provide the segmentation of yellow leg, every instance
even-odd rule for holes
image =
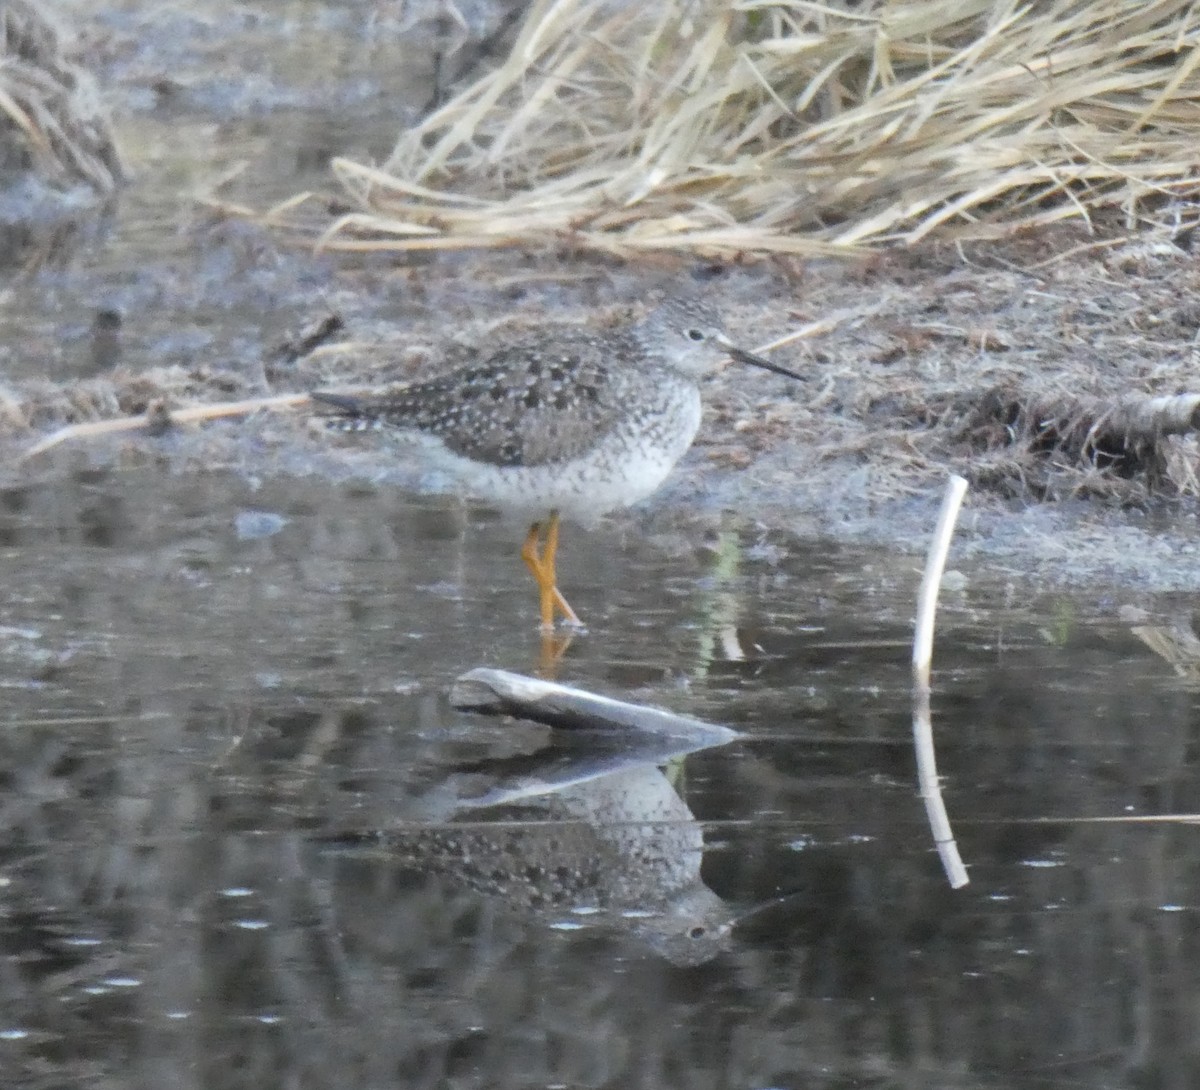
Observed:
[[[559,517],[557,511],[552,511],[547,530],[546,540],[542,555],[542,559],[549,572],[555,606],[566,620],[573,625],[582,626],[579,618],[560,591],[556,581],[556,557],[558,545]]]
[[[556,567],[555,562],[558,544],[559,515],[552,511],[547,527],[544,546],[541,541],[541,523],[535,523],[531,526],[521,551],[522,558],[531,572],[539,588],[541,625],[544,632],[553,628],[556,609],[569,623],[580,625],[579,618],[556,586]]]
[[[541,528],[539,523],[533,523],[530,529],[521,551],[521,556],[537,583],[540,597],[541,626],[544,632],[553,629],[553,617],[554,603],[552,591],[552,580],[548,585],[547,577],[543,568],[538,549]]]

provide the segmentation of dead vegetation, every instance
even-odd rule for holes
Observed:
[[[67,55],[64,34],[42,5],[26,0],[0,0],[0,178],[20,172],[33,172],[45,183],[60,190],[83,184],[102,196],[111,193],[126,175],[101,98],[90,77]]]
[[[382,166],[337,159],[333,168],[356,208],[328,225],[323,244],[345,249],[404,251],[566,243],[574,249],[624,255],[664,249],[709,253],[825,253],[931,237],[995,237],[1116,206],[1131,219],[1168,198],[1193,195],[1200,105],[1200,10],[1188,0],[996,0],[814,3],[810,0],[674,0],[668,3],[615,5],[599,0],[537,0],[531,7],[507,57],[403,135]],[[275,217],[285,223],[297,212],[291,203]]]
[[[814,373],[802,402],[754,395],[723,379],[710,392],[709,424],[700,441],[713,465],[750,471],[773,452],[797,451],[788,466],[810,483],[851,481],[874,501],[924,492],[951,467],[971,480],[975,491],[1023,501],[1086,496],[1129,504],[1200,495],[1195,345],[1200,332],[1200,280],[1190,253],[1200,129],[1200,8],[1176,0],[947,4],[934,0],[882,3],[711,0],[620,6],[589,0],[537,0],[531,7],[508,56],[403,135],[381,168],[338,159],[333,165],[357,209],[330,220],[299,196],[268,217],[347,251],[462,250],[453,270],[423,264],[420,276],[496,277],[487,252],[516,245],[544,255],[550,270],[578,272],[580,253],[646,261],[651,251],[672,251],[672,269],[689,256],[766,259],[778,270],[774,295],[730,314],[733,326],[785,335],[801,326],[810,334],[776,358]],[[490,328],[466,345],[447,336],[444,316],[431,311],[427,325],[406,327],[401,343],[360,345],[241,374],[168,368],[106,376],[66,389],[45,384],[6,391],[0,410],[17,434],[129,414],[131,427],[216,415],[193,406],[265,396],[293,408],[304,391],[326,384],[353,386],[417,377],[494,343]]]
[[[1038,268],[1043,247],[1065,253],[1073,244],[1060,228],[1052,241],[1040,230],[1030,245],[984,243],[965,249],[931,243],[854,263],[828,262],[804,269],[788,295],[727,307],[732,334],[756,347],[800,330],[808,334],[778,350],[774,358],[811,376],[802,389],[755,379],[732,367],[706,388],[707,419],[693,462],[750,482],[763,503],[836,504],[846,490],[875,502],[933,493],[949,468],[971,480],[975,505],[986,499],[1055,501],[1082,496],[1118,505],[1197,496],[1200,455],[1194,436],[1200,387],[1193,349],[1200,323],[1189,300],[1200,296],[1200,269],[1181,248],[1132,240]],[[70,386],[43,381],[10,387],[1,404],[5,428],[23,451],[50,451],[62,425],[85,425],[65,438],[100,443],[102,436],[179,424],[176,437],[191,435],[193,421],[265,409],[287,409],[270,423],[213,425],[197,447],[211,463],[224,441],[233,453],[241,436],[269,432],[269,443],[386,462],[394,456],[382,445],[314,436],[304,393],[317,388],[360,388],[423,377],[513,335],[513,318],[476,320],[451,337],[444,312],[397,330],[379,329],[388,339],[351,339],[329,318],[291,340],[280,358],[238,375],[226,368],[164,366],[138,372],[121,369]],[[490,263],[482,258],[458,274],[485,275]],[[698,488],[712,490],[713,480],[694,473]],[[167,448],[187,462],[187,445]],[[160,449],[152,436],[133,445]],[[524,321],[538,321],[527,306]]]
[[[851,2],[684,0],[658,5],[611,5],[598,0],[542,0],[532,5],[507,57],[407,132],[381,167],[339,158],[332,167],[356,209],[324,224],[299,199],[276,211],[276,223],[304,224],[329,249],[403,252],[554,244],[628,258],[662,250],[709,255],[843,255],[883,246],[934,247],[971,240],[1027,239],[1073,220],[1085,231],[1069,235],[1083,266],[1113,272],[1113,261],[1171,266],[1179,255],[1144,254],[1122,234],[1152,229],[1166,250],[1194,228],[1200,105],[1200,9],[1186,0],[1103,0]],[[1006,497],[1052,499],[1085,494],[1139,504],[1154,495],[1197,495],[1197,378],[1178,345],[1171,360],[1145,350],[1173,321],[1189,339],[1200,327],[1174,284],[1164,292],[1151,275],[1144,297],[1123,299],[1113,327],[1097,319],[1111,301],[1072,293],[1022,316],[980,309],[977,322],[961,326],[879,307],[866,337],[885,344],[878,361],[958,356],[952,374],[897,377],[869,367],[828,379],[804,425],[818,460],[873,461],[872,487],[896,496],[950,462],[980,486]],[[756,444],[784,438],[792,422],[788,408],[729,418],[746,446],[715,455],[744,466]],[[1066,332],[1066,344],[1021,352],[1022,329],[1005,322],[1030,317]],[[1028,288],[1069,277],[1072,253],[1051,253],[1025,267]]]

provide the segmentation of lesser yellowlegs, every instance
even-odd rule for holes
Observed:
[[[338,411],[331,425],[346,431],[393,429],[422,446],[431,462],[458,481],[466,493],[509,512],[527,513],[535,518],[520,553],[539,586],[542,629],[552,629],[556,612],[575,625],[580,621],[556,585],[556,557],[560,514],[588,523],[609,511],[635,503],[656,490],[693,441],[701,420],[700,380],[729,357],[799,380],[802,376],[734,346],[725,335],[719,315],[707,303],[671,299],[634,324],[600,333],[577,327],[556,327],[535,338],[503,346],[483,359],[435,378],[361,395],[317,391],[312,398]],[[543,540],[541,521],[549,513]]]
[[[527,769],[511,799],[484,801],[476,807],[466,798],[449,821],[438,814],[430,824],[406,822],[372,839],[390,858],[445,877],[455,885],[467,886],[527,918],[558,926],[570,918],[629,933],[678,965],[697,965],[712,959],[731,944],[732,932],[741,914],[703,882],[701,870],[704,848],[703,828],[662,771],[651,763],[539,790],[539,765],[517,757],[512,763]],[[551,767],[557,773],[569,772],[572,765],[561,757]],[[584,750],[572,758],[580,771],[590,764]],[[480,774],[465,780],[487,779],[487,762],[478,766]]]

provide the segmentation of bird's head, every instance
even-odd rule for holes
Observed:
[[[726,334],[720,314],[709,304],[698,299],[672,298],[661,304],[634,326],[633,332],[646,356],[689,376],[697,379],[719,369],[729,358],[802,381],[804,377],[734,345]]]

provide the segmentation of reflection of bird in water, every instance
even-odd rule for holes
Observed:
[[[658,767],[639,766],[505,805],[470,810],[463,821],[388,831],[378,838],[390,858],[451,879],[551,925],[587,925],[594,920],[608,928],[631,933],[667,959],[680,964],[698,964],[713,958],[728,944],[735,911],[702,882],[700,871],[703,848],[703,829]]]
[[[557,587],[556,557],[560,511],[585,523],[654,493],[692,443],[701,422],[700,380],[730,358],[794,378],[802,377],[731,344],[715,311],[700,302],[671,300],[634,325],[599,333],[572,327],[545,329],[540,337],[502,347],[478,362],[434,378],[362,397],[319,391],[311,397],[341,415],[331,423],[343,430],[385,429],[419,445],[432,465],[448,474],[474,497],[535,518],[521,554],[539,586],[542,629],[551,629],[556,613],[577,624],[578,618]],[[540,523],[549,514],[543,542]]]

